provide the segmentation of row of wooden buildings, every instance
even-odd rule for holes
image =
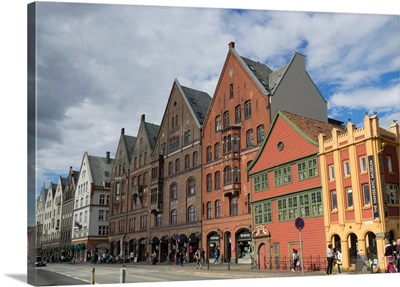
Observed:
[[[381,129],[377,115],[365,116],[363,127],[357,128],[349,120],[347,124],[328,118],[327,103],[306,71],[305,56],[294,52],[289,63],[274,71],[262,63],[240,56],[232,41],[213,96],[180,84],[178,80],[174,81],[160,125],[149,123],[142,114],[136,137],[127,135],[122,127],[114,158],[92,156],[85,152],[79,171],[70,170],[68,177],[43,189],[37,201],[37,251],[49,254],[67,253],[86,261],[95,252],[126,256],[134,251],[136,260],[142,261],[154,251],[162,262],[170,252],[183,249],[188,260],[192,260],[195,249],[204,248],[208,258],[218,250],[222,260],[252,265],[256,268],[280,268],[290,262],[292,249],[300,249],[300,236],[303,262],[307,261],[309,268],[324,266],[326,246],[330,243],[343,253],[343,268],[350,268],[360,254],[377,260],[377,264],[383,267],[382,255],[385,237],[394,238],[399,236],[399,127],[395,121],[389,130]],[[305,225],[297,228],[294,221],[300,217]]]

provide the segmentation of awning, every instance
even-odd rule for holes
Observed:
[[[81,243],[80,243],[75,246],[75,250],[83,250],[85,248],[85,244]]]
[[[68,247],[68,251],[69,249],[70,251],[75,249],[75,245],[73,244],[72,244]]]

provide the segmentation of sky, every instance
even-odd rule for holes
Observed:
[[[27,57],[27,18],[26,7],[29,1],[1,1],[0,29],[4,39],[1,50],[2,64],[3,111],[0,115],[2,128],[2,173],[5,184],[2,213],[3,223],[2,235],[3,257],[9,259],[2,269],[2,281],[12,287],[22,283],[26,275],[26,266],[20,262],[25,256],[27,218],[32,218],[24,207],[33,199],[42,185],[57,182],[58,176],[66,176],[70,166],[78,171],[85,151],[97,156],[105,156],[107,150],[114,156],[122,127],[128,135],[136,136],[141,114],[146,114],[146,121],[159,124],[174,80],[178,79],[181,85],[205,91],[212,96],[228,51],[228,43],[234,40],[238,54],[264,63],[274,70],[287,63],[294,51],[306,55],[306,70],[328,103],[329,116],[346,122],[349,118],[360,128],[365,111],[371,114],[376,112],[383,127],[388,128],[394,119],[399,119],[399,7],[395,7],[391,0],[372,1],[302,0],[258,1],[254,0],[210,1],[193,1],[189,4],[182,0],[158,1],[112,1],[122,5],[72,5],[62,6],[55,1],[49,1],[37,11],[37,110],[36,163],[37,187],[26,195],[27,137]],[[337,286],[337,278],[329,278],[328,286]],[[89,1],[85,3],[107,3],[111,1]],[[146,4],[150,7],[128,6]],[[160,8],[161,3],[172,8]],[[190,6],[202,8],[177,8]],[[78,3],[83,1],[62,1]]]

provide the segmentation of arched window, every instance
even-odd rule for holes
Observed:
[[[251,101],[249,100],[245,102],[245,119],[247,119],[251,117]]]
[[[198,164],[198,152],[197,151],[193,153],[193,167],[197,166]]]
[[[188,222],[194,222],[196,218],[196,212],[195,205],[194,207],[193,205],[189,207],[188,210]]]
[[[185,158],[185,170],[186,170],[190,168],[190,159],[189,155],[186,155]]]
[[[171,193],[170,191],[171,196],[171,200],[177,200],[178,192],[178,188],[177,184],[173,183],[175,184],[172,184],[171,189]]]
[[[246,132],[246,147],[252,147],[254,143],[253,138],[253,131],[254,130],[250,129]]]
[[[209,145],[206,149],[206,162],[210,162],[212,159],[212,147],[210,146]]]
[[[235,107],[235,123],[241,122],[241,105],[239,105]]]
[[[176,209],[175,209],[171,211],[171,225],[174,225],[178,223],[178,218],[177,214],[178,214]]]
[[[220,129],[221,131],[221,117],[219,114],[217,117],[216,115],[215,122],[215,130],[217,133]]]
[[[216,160],[220,159],[220,143],[216,143],[214,146],[214,159]]]
[[[194,178],[191,178],[188,182],[188,188],[187,192],[188,196],[195,195],[196,193],[196,182]]]
[[[220,171],[216,171],[215,174],[215,189],[220,189],[220,179],[221,181],[220,176]]]
[[[175,164],[175,173],[179,173],[180,171],[180,159],[178,159],[180,158],[176,159]]]
[[[173,173],[173,163],[171,160],[168,165],[168,175],[172,175]]]
[[[224,126],[222,127],[226,128],[229,127],[229,111],[226,111],[225,113],[224,111],[223,118],[224,116],[223,121],[224,121],[223,124]]]
[[[211,191],[212,189],[212,175],[210,172],[209,175],[208,173],[206,177],[207,185],[207,191]]]
[[[259,144],[263,141],[264,137],[264,125],[259,125],[257,128],[257,144]]]

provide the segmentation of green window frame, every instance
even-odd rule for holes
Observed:
[[[267,201],[265,202],[259,203],[254,206],[254,214],[255,224],[257,225],[261,224],[270,223],[272,222],[272,203],[271,201]]]
[[[254,177],[254,191],[257,192],[263,190],[265,190],[269,188],[268,177],[268,172],[264,172],[264,173],[258,175]]]
[[[291,183],[292,181],[291,168],[290,164],[279,169],[274,170],[274,182],[275,186],[280,186]]]
[[[298,173],[298,181],[303,180],[311,178],[318,176],[318,171],[317,158],[315,157],[313,158],[307,159],[297,163]]]
[[[312,217],[324,215],[323,214],[322,190],[312,191],[302,193],[298,195],[284,197],[279,199],[277,203],[278,207],[278,221],[292,220],[298,217]]]

